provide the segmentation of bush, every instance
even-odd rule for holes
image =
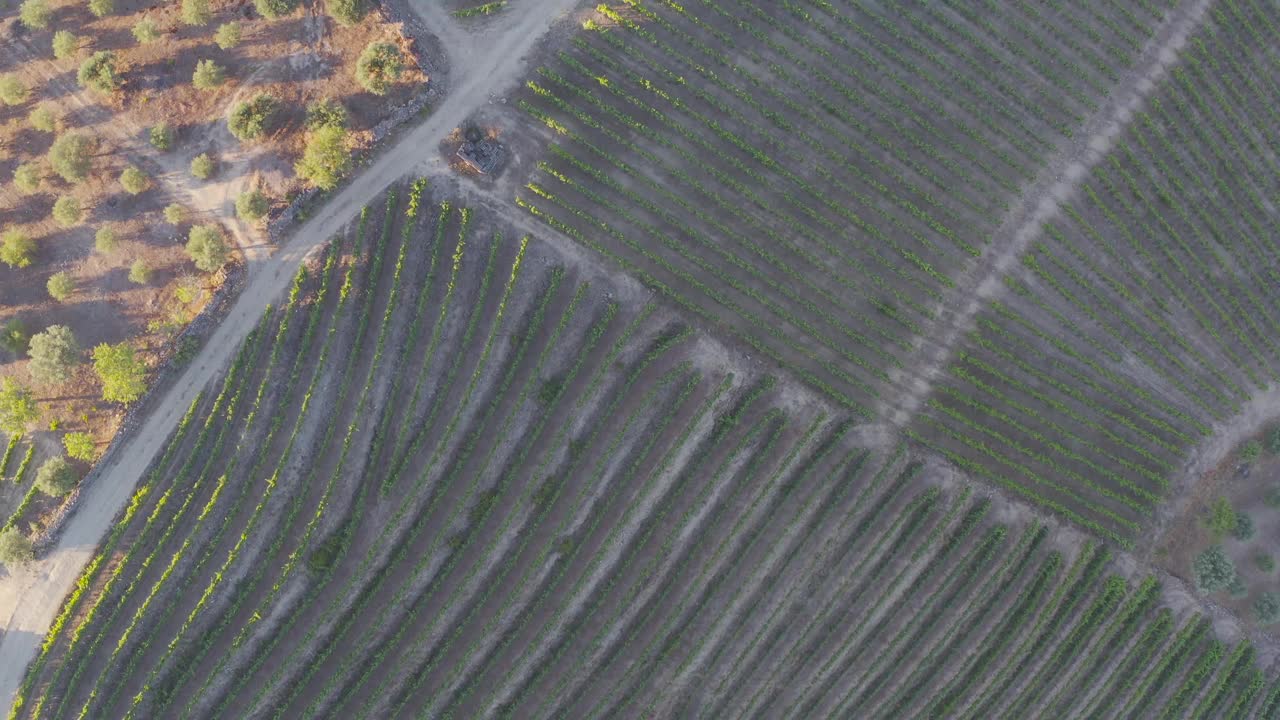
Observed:
[[[101,344],[94,348],[93,353],[94,370],[103,384],[103,400],[115,402],[130,403],[138,399],[145,392],[146,365],[136,355],[135,350],[124,341],[115,345]]]
[[[69,379],[75,367],[80,363],[82,350],[70,327],[63,325],[52,325],[31,338],[29,342],[28,354],[30,358],[29,371],[36,381],[44,385],[55,385],[63,383]]]
[[[270,203],[268,198],[261,190],[253,189],[240,194],[235,203],[237,215],[243,219],[251,222],[255,222],[265,217],[270,208]]]
[[[1259,441],[1255,440],[1246,443],[1241,447],[1240,454],[1240,458],[1242,462],[1251,463],[1257,460],[1262,455],[1262,446]]]
[[[1231,534],[1238,540],[1245,541],[1252,539],[1255,533],[1255,527],[1250,515],[1244,512],[1237,512],[1235,526]]]
[[[254,0],[254,5],[259,14],[268,19],[276,19],[284,16],[292,12],[297,7],[297,0]]]
[[[1269,573],[1275,570],[1275,561],[1273,556],[1264,552],[1260,552],[1254,555],[1255,563],[1259,570]]]
[[[1231,582],[1227,589],[1229,594],[1232,598],[1239,599],[1246,598],[1249,592],[1248,586],[1245,583],[1243,577],[1237,573],[1235,577]]]
[[[8,566],[14,566],[31,562],[34,558],[34,547],[32,541],[27,537],[16,527],[11,527],[0,532],[0,562]]]
[[[27,427],[39,418],[39,410],[32,391],[13,378],[7,376],[0,379],[0,429],[10,435],[19,435],[26,431]]]
[[[172,149],[175,139],[175,132],[171,126],[167,123],[163,122],[151,128],[149,132],[149,141],[152,146],[158,150],[166,152]]]
[[[28,350],[30,335],[24,323],[20,318],[13,317],[0,328],[0,348],[3,348],[16,355],[20,355]]]
[[[47,27],[52,18],[52,11],[46,0],[24,0],[20,6],[19,15],[22,24],[31,29],[43,29]]]
[[[197,89],[206,90],[216,89],[225,81],[225,69],[209,58],[198,62],[193,73],[192,82]]]
[[[191,160],[190,171],[193,176],[198,179],[205,180],[209,179],[215,172],[215,164],[212,158],[206,153],[201,153]]]
[[[359,0],[326,0],[325,4],[329,15],[335,19],[339,24],[348,26],[358,23],[364,13],[363,3]]]
[[[30,90],[15,73],[7,73],[0,76],[0,102],[10,106],[19,105],[27,101],[30,96]]]
[[[87,178],[90,168],[94,144],[88,137],[75,133],[67,133],[56,139],[48,153],[49,162],[55,173],[70,183],[78,183]]]
[[[101,18],[113,13],[115,9],[114,0],[88,0],[88,7],[90,11],[95,17]]]
[[[1219,497],[1211,503],[1208,514],[1203,521],[1215,542],[1234,532],[1237,520],[1237,514],[1225,497]]]
[[[122,186],[127,192],[134,195],[139,194],[149,188],[151,183],[149,176],[136,166],[130,165],[123,170],[119,178]]]
[[[181,17],[184,23],[194,26],[203,26],[209,23],[212,17],[208,0],[182,0],[181,7]]]
[[[116,66],[116,54],[111,51],[98,51],[82,63],[77,74],[77,79],[80,85],[104,93],[114,92],[119,86],[118,70]]]
[[[75,487],[78,479],[74,470],[64,457],[54,457],[45,461],[40,467],[36,474],[35,484],[38,489],[47,495],[58,497],[66,495]]]
[[[46,285],[49,295],[59,302],[65,301],[71,297],[76,288],[75,280],[66,272],[59,272],[51,275]]]
[[[182,223],[185,218],[185,211],[182,205],[175,203],[171,203],[164,208],[163,213],[165,220],[171,224],[176,225]]]
[[[63,443],[69,457],[91,463],[97,456],[96,444],[90,434],[83,432],[72,432],[64,436]]]
[[[119,247],[119,241],[116,233],[113,227],[104,225],[95,232],[95,251],[100,254],[104,255],[108,255],[117,251]]]
[[[403,62],[399,49],[393,44],[386,42],[372,42],[363,50],[357,61],[355,75],[358,82],[368,91],[378,95],[385,94],[392,83],[397,81],[403,69]]]
[[[81,223],[83,216],[83,210],[78,200],[71,196],[61,196],[55,202],[52,209],[52,217],[58,225],[64,228],[69,228]]]
[[[23,231],[17,228],[11,228],[0,234],[0,261],[12,268],[24,268],[31,265],[36,248],[35,242]]]
[[[76,53],[79,47],[79,38],[72,32],[65,30],[58,30],[53,36],[51,44],[54,57],[59,60],[71,57]],[[90,0],[91,7],[94,0]]]
[[[41,132],[52,133],[56,130],[57,122],[57,115],[51,106],[47,104],[41,104],[34,108],[28,115],[28,119],[33,128]]]
[[[14,171],[13,180],[15,187],[21,194],[28,195],[35,193],[39,190],[41,181],[41,173],[39,167],[34,163],[24,163],[17,166]]]
[[[309,130],[317,130],[323,127],[331,126],[345,128],[348,121],[348,113],[340,103],[330,98],[323,98],[308,105],[306,116],[306,125]]]
[[[238,22],[232,21],[223,24],[218,27],[214,34],[214,39],[219,48],[226,50],[232,49],[238,46],[242,40],[242,29]]]
[[[347,131],[340,126],[326,125],[313,132],[307,141],[303,157],[295,166],[295,170],[300,177],[325,190],[333,189],[351,165],[351,157],[347,147]]]
[[[1193,562],[1193,572],[1196,584],[1200,591],[1206,593],[1212,593],[1227,589],[1233,585],[1237,578],[1236,568],[1231,560],[1225,553],[1220,546],[1214,545],[1202,552]]]
[[[1280,619],[1280,596],[1273,592],[1264,592],[1257,599],[1254,604],[1254,610],[1257,621],[1262,625],[1271,625]]]
[[[234,136],[242,141],[252,140],[261,137],[267,130],[271,120],[278,106],[278,101],[272,96],[265,94],[259,94],[250,100],[240,103],[233,108],[228,123],[230,131]]]
[[[229,256],[229,249],[218,226],[209,224],[196,226],[191,228],[186,250],[198,269],[207,272],[215,272],[225,265]]]
[[[147,262],[143,259],[139,258],[132,264],[127,278],[132,282],[139,285],[145,285],[149,283],[153,275],[153,270]]]
[[[160,33],[157,25],[153,20],[144,17],[133,26],[131,31],[136,41],[141,44],[149,44],[159,39]]]

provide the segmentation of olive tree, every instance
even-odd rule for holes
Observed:
[[[39,410],[32,391],[12,377],[6,376],[0,379],[0,429],[11,435],[19,435],[25,432],[28,426],[39,418]]]
[[[265,217],[271,206],[268,198],[260,189],[253,189],[241,193],[236,200],[235,207],[238,216],[250,222],[255,222]]]
[[[38,382],[45,385],[57,385],[69,379],[75,367],[80,364],[82,349],[70,327],[63,325],[53,325],[31,337],[28,348],[28,354],[30,358],[29,370],[33,378]]]
[[[216,272],[227,262],[230,252],[219,226],[209,224],[195,226],[190,229],[186,250],[198,269],[207,272]]]
[[[34,163],[23,163],[14,168],[13,181],[15,187],[21,194],[28,195],[33,194],[39,191],[42,178],[42,174],[38,165]]]
[[[225,80],[225,69],[209,58],[197,62],[192,79],[193,86],[202,90],[212,90],[222,85]]]
[[[146,366],[144,362],[138,358],[134,349],[124,341],[115,345],[101,344],[95,347],[92,354],[94,369],[103,386],[102,396],[104,400],[129,404],[140,398],[145,391]]]
[[[16,527],[10,527],[0,531],[0,562],[8,566],[14,566],[28,563],[34,559],[34,543]]]
[[[35,485],[39,490],[47,495],[58,497],[66,495],[75,487],[78,481],[75,470],[64,457],[59,456],[48,459],[40,467],[35,478]]]
[[[151,128],[149,132],[149,141],[152,146],[158,150],[166,152],[172,149],[175,138],[175,132],[171,126],[166,122],[162,122]]]
[[[151,280],[154,272],[150,265],[143,259],[139,258],[132,263],[128,275],[128,279],[132,282],[139,285],[147,285]]]
[[[36,247],[35,242],[23,230],[16,228],[11,228],[0,234],[0,261],[12,268],[25,268],[32,264]]]
[[[95,53],[83,62],[78,70],[77,79],[81,86],[108,94],[118,89],[120,81],[116,55],[113,51],[100,51]]]
[[[96,444],[91,434],[84,432],[71,432],[64,436],[63,443],[69,457],[91,463],[97,456]]]
[[[52,10],[49,6],[47,0],[24,0],[21,4],[19,10],[19,17],[23,25],[31,29],[43,29],[47,27],[52,18]]]
[[[76,133],[67,133],[57,138],[51,146],[48,155],[49,162],[55,173],[70,183],[78,183],[86,179],[89,173],[94,145],[93,141],[84,135]]]
[[[1197,586],[1203,593],[1212,593],[1227,589],[1236,581],[1237,571],[1233,563],[1220,546],[1214,545],[1202,552],[1193,562],[1193,572]]]
[[[191,160],[190,167],[190,171],[193,177],[198,179],[205,180],[213,175],[215,171],[215,163],[208,153],[201,153]]]
[[[278,107],[278,101],[270,95],[263,93],[236,105],[229,116],[228,125],[230,131],[238,140],[245,141],[256,139],[265,134]]]
[[[369,92],[379,95],[385,94],[391,85],[398,80],[403,68],[403,59],[397,46],[388,42],[371,42],[358,57],[355,72],[356,80]]]
[[[208,24],[212,18],[212,14],[210,9],[208,0],[182,0],[181,5],[181,17],[184,23],[195,26],[202,26]]]
[[[31,93],[30,89],[15,73],[0,74],[0,101],[9,106],[20,105],[28,100]]]
[[[94,16],[99,18],[104,17],[113,13],[115,9],[114,0],[88,0],[88,7],[90,11]]]
[[[78,199],[72,196],[61,196],[55,202],[52,208],[52,217],[58,225],[64,228],[69,228],[77,225],[83,220],[83,209]]]
[[[122,172],[119,179],[122,186],[128,193],[136,195],[144,191],[150,187],[151,182],[149,176],[139,168],[133,165],[129,165]]]
[[[51,297],[60,302],[68,300],[76,290],[76,282],[67,272],[63,271],[52,274],[46,284],[47,291]]]
[[[80,39],[73,33],[67,30],[58,30],[53,36],[51,43],[53,54],[56,59],[65,59],[73,56],[79,48]]]
[[[100,254],[105,255],[111,254],[118,250],[119,246],[119,240],[117,234],[112,226],[104,225],[95,232],[95,251]]]
[[[53,108],[48,103],[43,103],[32,109],[28,116],[28,119],[33,128],[42,132],[51,133],[55,132],[58,118]]]
[[[349,138],[345,129],[336,125],[325,125],[312,132],[308,138],[302,159],[296,163],[295,170],[300,177],[327,191],[336,186],[344,173],[350,168],[351,156],[347,146]]]
[[[238,46],[242,40],[242,29],[240,24],[234,20],[223,24],[218,27],[214,34],[214,39],[219,48],[226,50],[232,49]]]
[[[136,41],[140,44],[149,44],[159,39],[160,33],[157,24],[149,18],[144,17],[134,24],[131,31]]]

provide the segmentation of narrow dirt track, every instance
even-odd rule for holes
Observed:
[[[491,95],[506,91],[524,70],[524,59],[554,23],[573,9],[580,0],[546,0],[518,3],[509,15],[488,26],[481,41],[460,28],[430,0],[415,0],[415,9],[440,40],[452,68],[449,93],[429,117],[379,154],[375,161],[340,190],[271,257],[250,254],[247,285],[202,352],[143,421],[130,442],[117,447],[89,477],[76,511],[69,517],[57,544],[41,559],[0,580],[0,705],[7,707],[62,601],[152,460],[163,447],[174,426],[196,395],[227,365],[268,304],[281,297],[302,259],[332,236],[392,181],[407,174],[434,175],[449,171],[434,151],[436,144]]]

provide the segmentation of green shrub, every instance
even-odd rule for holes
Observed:
[[[140,398],[145,391],[146,365],[136,355],[135,350],[124,341],[115,345],[101,344],[94,348],[92,355],[95,371],[103,385],[103,400],[128,404]]]
[[[82,63],[77,74],[77,79],[80,85],[104,93],[110,93],[119,88],[119,79],[115,53],[111,51],[98,51]]]
[[[34,163],[24,163],[17,166],[14,171],[13,180],[15,187],[21,194],[28,195],[38,192],[41,182],[41,174],[39,166]]]
[[[1273,556],[1264,552],[1260,552],[1254,555],[1255,564],[1260,570],[1267,573],[1274,571],[1275,567],[1275,561]]]
[[[1251,463],[1257,460],[1262,455],[1262,445],[1258,440],[1253,440],[1246,443],[1241,447],[1240,454],[1241,462]]]
[[[181,224],[185,218],[185,211],[182,205],[175,203],[171,203],[164,208],[163,213],[165,220],[171,224],[176,225]]]
[[[78,479],[74,470],[64,457],[59,456],[48,459],[40,467],[35,478],[35,485],[39,490],[47,495],[57,497],[63,496],[70,492],[76,486]]]
[[[122,172],[119,179],[122,186],[128,193],[136,195],[148,189],[151,183],[149,176],[136,166],[130,165],[125,168]]]
[[[143,259],[139,258],[132,264],[127,278],[132,282],[139,285],[146,285],[151,281],[153,274],[153,270],[149,264]]]
[[[372,42],[362,52],[357,61],[355,72],[355,76],[360,85],[370,92],[379,95],[385,94],[391,85],[398,80],[403,68],[403,61],[398,47],[388,42]]]
[[[1230,588],[1236,582],[1238,573],[1233,563],[1220,546],[1214,545],[1202,552],[1193,562],[1193,573],[1197,587],[1204,593],[1212,593]]]
[[[206,153],[201,153],[191,160],[190,171],[193,177],[203,180],[209,179],[215,173],[215,161]]]
[[[32,109],[28,116],[28,119],[33,128],[42,132],[52,133],[56,130],[58,117],[53,108],[48,103],[43,103]]]
[[[11,228],[0,234],[0,261],[12,268],[25,268],[32,264],[36,247],[35,243],[28,234],[17,228]]]
[[[23,25],[31,29],[43,29],[47,27],[52,18],[52,11],[46,0],[25,0],[20,4],[19,17]]]
[[[70,432],[63,437],[63,444],[69,457],[87,462],[93,462],[97,456],[96,444],[89,433],[81,432]]]
[[[172,149],[175,139],[175,132],[171,126],[167,123],[163,122],[151,128],[149,132],[149,141],[152,146],[158,150],[166,152]]]
[[[1252,539],[1255,533],[1255,527],[1253,522],[1251,516],[1244,512],[1237,512],[1235,526],[1232,532],[1233,537],[1239,540],[1244,541]]]
[[[348,114],[344,106],[330,98],[323,98],[308,104],[306,118],[306,125],[309,130],[317,130],[323,127],[331,126],[345,128],[348,122]]]
[[[70,183],[78,183],[87,178],[90,169],[94,144],[88,137],[77,133],[67,133],[56,139],[48,152],[49,162],[55,173]]]
[[[234,136],[242,141],[257,139],[266,133],[278,106],[278,101],[272,96],[265,94],[260,94],[249,100],[239,103],[233,109],[228,121],[229,129]]]
[[[71,196],[61,196],[55,202],[52,209],[52,217],[58,225],[64,228],[69,228],[77,225],[83,220],[83,210],[78,200]]]
[[[90,11],[95,17],[101,18],[113,13],[115,9],[114,0],[88,0],[88,7]]]
[[[358,23],[365,13],[362,0],[326,0],[325,4],[329,15],[342,25],[349,26]]]
[[[75,368],[80,364],[82,350],[71,328],[65,325],[53,325],[31,337],[28,349],[30,375],[39,383],[47,386],[58,385],[69,380]]]
[[[1254,607],[1255,616],[1259,624],[1264,625],[1271,625],[1280,619],[1280,596],[1273,592],[1264,592],[1255,600]]]
[[[76,288],[76,282],[67,272],[63,271],[52,274],[46,283],[47,291],[51,297],[60,302],[65,301],[71,297]]]
[[[229,257],[229,249],[220,229],[215,225],[208,224],[196,226],[190,229],[186,250],[198,269],[207,272],[215,272],[225,265]]]
[[[157,24],[149,18],[144,17],[133,26],[131,31],[136,41],[140,44],[149,44],[159,39],[160,33]]]
[[[198,62],[193,73],[192,82],[197,89],[206,90],[216,89],[225,81],[225,69],[209,58]]]
[[[1219,497],[1211,503],[1208,514],[1204,519],[1204,523],[1215,542],[1234,532],[1237,520],[1237,514],[1225,497]]]
[[[212,17],[208,0],[182,0],[181,7],[181,17],[184,23],[194,26],[203,26],[209,23]]]
[[[241,193],[238,197],[235,204],[237,215],[243,219],[251,222],[255,222],[265,217],[271,207],[268,197],[260,190],[254,189]]]
[[[268,19],[276,19],[289,14],[297,7],[297,0],[254,0],[254,5],[259,14]]]
[[[95,232],[95,251],[103,255],[108,255],[117,251],[119,247],[119,241],[115,230],[110,226],[104,225]]]
[[[19,105],[27,101],[31,93],[29,88],[15,73],[0,74],[0,101],[9,106]]]
[[[56,59],[65,59],[73,56],[78,50],[80,41],[78,37],[72,32],[65,30],[58,30],[53,36],[51,44],[53,53]],[[91,5],[94,0],[91,0]]]
[[[24,433],[29,426],[39,418],[39,410],[32,391],[10,376],[0,377],[0,429],[10,435],[18,435]]]
[[[16,566],[31,562],[34,558],[34,546],[31,540],[20,531],[18,527],[11,527],[0,532],[0,562],[8,566]]]
[[[28,351],[30,334],[21,318],[13,317],[0,328],[0,347],[16,355],[20,355]]]
[[[1227,589],[1231,597],[1237,599],[1241,599],[1247,597],[1249,591],[1248,587],[1245,583],[1243,578],[1238,572],[1233,580],[1232,580]]]
[[[326,125],[311,133],[307,141],[303,157],[294,165],[298,176],[325,190],[333,189],[351,165],[351,156],[347,146],[347,131],[340,126]]]
[[[214,39],[219,48],[225,50],[229,50],[238,46],[242,40],[242,30],[241,26],[238,22],[233,21],[222,24],[218,27],[214,34]]]

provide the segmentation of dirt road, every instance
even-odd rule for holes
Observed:
[[[267,305],[281,297],[302,260],[350,220],[389,183],[406,174],[430,176],[448,171],[433,150],[475,107],[511,87],[523,72],[524,58],[557,20],[563,20],[580,0],[530,0],[514,4],[510,14],[485,23],[482,36],[463,31],[433,0],[415,0],[414,7],[442,44],[452,67],[449,93],[429,117],[398,140],[332,198],[272,256],[250,255],[246,287],[203,351],[165,395],[127,444],[117,447],[89,477],[76,511],[68,519],[58,542],[42,559],[0,579],[0,705],[7,707],[60,604],[145,471],[192,400],[226,366]]]

